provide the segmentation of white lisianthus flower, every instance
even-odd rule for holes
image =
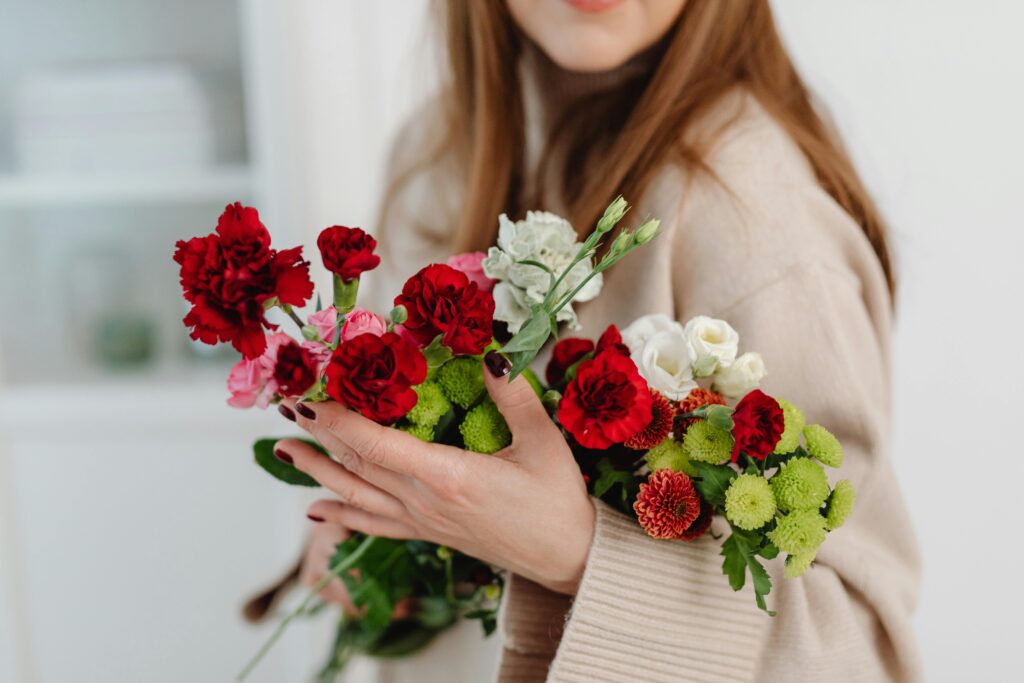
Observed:
[[[506,322],[513,335],[530,318],[532,306],[542,303],[548,292],[551,280],[548,273],[534,265],[524,264],[523,261],[534,261],[550,268],[557,278],[568,268],[581,246],[571,225],[564,219],[552,213],[528,211],[525,220],[513,222],[503,213],[499,218],[499,230],[497,246],[491,247],[482,263],[484,275],[498,281],[493,290],[495,302],[495,319]],[[576,265],[557,288],[556,297],[563,297],[582,283],[594,268],[593,259],[587,258]],[[572,302],[583,302],[595,298],[599,293],[603,283],[602,275],[598,274],[573,297]],[[556,314],[559,321],[568,322],[572,328],[579,327],[571,302]]]
[[[684,328],[677,321],[663,314],[654,314],[638,318],[621,332],[623,342],[630,350],[631,357],[638,369],[639,373],[653,389],[657,390],[671,400],[682,400],[697,384],[693,378],[691,352],[684,336]]]
[[[738,398],[757,388],[767,373],[764,362],[760,354],[755,352],[747,352],[738,357],[729,367],[721,369],[715,374],[713,384],[715,390],[729,398]]]
[[[690,348],[695,376],[704,377],[712,375],[717,369],[730,367],[736,359],[739,342],[739,335],[726,321],[703,316],[697,316],[686,323],[684,335]]]

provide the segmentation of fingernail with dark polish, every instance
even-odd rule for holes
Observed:
[[[302,416],[307,419],[312,420],[316,420],[316,414],[309,406],[305,404],[300,402],[295,404],[295,410]]]
[[[278,412],[286,418],[294,422],[296,418],[295,414],[290,408],[283,404],[278,404]]]
[[[502,377],[510,373],[511,367],[511,363],[504,355],[497,351],[492,350],[486,354],[484,361],[490,373],[495,377]]]
[[[308,519],[309,519],[314,522],[320,523],[325,521],[325,519],[319,516],[318,516],[311,514],[307,514]]]
[[[284,451],[280,449],[275,449],[274,454],[279,460],[288,464],[293,464],[293,458],[289,454]]]

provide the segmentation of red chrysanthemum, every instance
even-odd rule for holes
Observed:
[[[660,393],[651,388],[650,392],[652,400],[652,420],[645,428],[624,442],[625,447],[637,450],[649,450],[666,438],[672,430],[675,411],[671,403]]]
[[[265,304],[274,299],[285,305],[302,306],[313,293],[313,284],[309,277],[309,262],[303,260],[301,247],[279,251],[270,248],[270,235],[260,220],[256,209],[236,203],[227,207],[219,219],[216,231],[206,236],[177,242],[174,260],[180,265],[180,280],[185,299],[193,305],[183,321],[191,329],[191,337],[208,344],[229,342],[248,359],[259,357],[267,347],[264,329],[277,329],[265,319]]]
[[[483,291],[462,272],[444,264],[431,264],[422,269],[405,283],[402,293],[394,299],[395,306],[405,306],[408,318],[402,327],[422,345],[427,345],[440,334],[442,343],[457,355],[474,355],[482,353],[492,339],[494,301],[491,294]]]
[[[785,424],[783,411],[776,400],[759,390],[752,390],[737,405],[732,415],[734,425],[733,429],[734,447],[731,460],[736,463],[741,453],[763,461],[775,448],[784,430]]]
[[[708,405],[727,405],[726,401],[719,393],[699,387],[691,390],[687,396],[677,404],[677,414],[684,414]],[[681,440],[687,429],[699,418],[677,418],[674,435],[677,440]]]
[[[701,511],[701,500],[691,480],[686,474],[663,468],[649,475],[647,482],[640,485],[639,493],[633,507],[639,522],[649,536],[656,539],[673,540],[682,539],[684,535],[697,520]]]
[[[557,416],[559,422],[585,449],[607,449],[610,445],[624,442],[651,422],[652,401],[649,389],[632,360],[614,350],[607,350],[579,364],[576,376],[568,385],[559,404]]]
[[[714,508],[702,499],[701,503],[699,516],[687,530],[681,535],[681,540],[688,541],[692,541],[704,535],[710,528],[714,513]]]

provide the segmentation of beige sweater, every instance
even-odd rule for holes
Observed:
[[[807,162],[782,130],[751,97],[739,93],[719,104],[707,123],[735,118],[708,160],[722,183],[666,167],[634,209],[634,215],[661,217],[664,230],[653,244],[632,254],[609,273],[601,296],[581,309],[582,335],[595,337],[611,322],[622,327],[644,313],[666,313],[683,321],[699,313],[727,319],[740,333],[741,349],[759,351],[770,372],[762,387],[803,407],[810,421],[823,423],[841,439],[847,457],[835,477],[852,479],[859,496],[851,521],[827,539],[812,570],[797,580],[784,580],[781,559],[768,563],[774,585],[768,604],[779,613],[774,619],[757,610],[749,587],[735,594],[721,571],[720,542],[707,535],[694,543],[654,541],[632,520],[597,502],[597,531],[576,598],[553,593],[521,577],[511,576],[502,613],[503,655],[498,679],[504,683],[548,681],[859,681],[918,680],[920,670],[910,618],[918,588],[919,563],[914,536],[888,456],[891,309],[881,268],[861,230],[816,183]],[[387,265],[381,295],[395,292],[406,276],[431,260],[443,260],[452,251],[444,239],[460,202],[454,170],[443,160],[418,174],[395,199],[387,219]],[[581,77],[526,66],[531,155],[535,155],[546,115],[567,94],[593,86]],[[431,116],[406,129],[395,150],[398,164],[417,155]]]

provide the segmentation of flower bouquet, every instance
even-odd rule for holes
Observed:
[[[843,454],[837,439],[819,425],[808,425],[796,406],[756,389],[766,370],[757,353],[738,355],[739,335],[726,322],[700,316],[683,325],[664,315],[644,316],[620,332],[611,325],[597,341],[566,337],[554,344],[544,387],[528,367],[562,324],[578,327],[574,305],[599,295],[603,271],[658,235],[659,221],[649,219],[633,231],[622,229],[606,242],[629,208],[620,197],[611,204],[582,244],[567,221],[547,212],[532,212],[516,223],[501,215],[497,244],[486,254],[464,254],[423,268],[406,282],[386,317],[356,306],[360,275],[380,264],[374,239],[358,228],[330,227],[317,241],[325,267],[334,274],[332,306],[316,308],[304,321],[295,310],[313,298],[313,287],[300,248],[275,251],[255,209],[229,205],[213,234],[178,243],[176,254],[185,296],[192,306],[184,321],[194,338],[208,343],[231,342],[244,356],[229,374],[230,405],[265,407],[291,396],[305,403],[333,400],[381,424],[403,430],[418,438],[489,455],[509,446],[513,437],[485,388],[481,368],[483,354],[498,348],[511,362],[510,378],[524,374],[569,442],[591,494],[632,516],[652,538],[689,542],[709,531],[714,515],[724,516],[731,533],[722,543],[723,569],[733,589],[740,590],[751,575],[757,605],[766,612],[771,581],[761,562],[786,552],[785,575],[797,577],[810,566],[827,532],[840,527],[852,509],[855,491],[847,480],[831,487],[822,465],[838,468]],[[339,546],[325,577],[285,619],[239,678],[246,676],[291,620],[312,611],[319,591],[333,578],[343,579],[358,611],[343,616],[323,680],[331,680],[355,652],[391,656],[413,652],[460,619],[479,619],[486,633],[493,632],[503,579],[491,566],[440,545],[355,534]],[[255,459],[268,473],[292,485],[317,486],[317,482],[273,454],[274,438],[255,442]],[[293,320],[303,341],[278,331],[265,314],[276,307]]]
[[[277,251],[256,210],[237,203],[227,207],[212,234],[178,242],[174,256],[189,309],[184,321],[194,339],[210,344],[230,343],[244,356],[228,373],[229,405],[237,408],[266,407],[293,396],[305,404],[333,400],[381,424],[403,430],[420,439],[490,455],[509,445],[512,435],[485,388],[481,363],[485,352],[500,348],[514,361],[512,376],[524,374],[540,396],[544,389],[528,367],[562,320],[576,321],[571,304],[597,295],[603,271],[657,234],[658,221],[650,221],[634,232],[621,231],[601,259],[595,259],[601,239],[619,223],[628,206],[620,198],[610,206],[589,238],[581,245],[568,223],[549,214],[531,213],[526,221],[513,223],[502,215],[499,244],[511,249],[533,240],[514,261],[502,250],[485,270],[502,272],[500,283],[484,274],[484,254],[466,254],[423,268],[405,283],[387,316],[356,307],[360,275],[379,266],[375,239],[361,230],[337,225],[324,230],[316,241],[325,267],[333,274],[332,305],[323,308],[320,297],[305,321],[297,311],[313,298],[314,288],[300,247]],[[412,653],[461,619],[477,619],[488,635],[494,630],[503,580],[489,565],[446,547],[417,540],[399,540],[356,534],[339,545],[325,576],[281,623],[269,640],[238,676],[243,680],[293,620],[317,610],[316,596],[332,580],[339,577],[346,585],[356,613],[342,615],[333,650],[320,678],[332,681],[354,653],[393,657]],[[278,439],[259,439],[254,446],[255,461],[271,475],[288,484],[313,487],[320,485],[273,448]],[[502,346],[494,338],[496,301],[513,336]],[[299,336],[286,335],[266,315],[276,308],[293,321]],[[535,284],[534,271],[543,273],[543,282]]]

